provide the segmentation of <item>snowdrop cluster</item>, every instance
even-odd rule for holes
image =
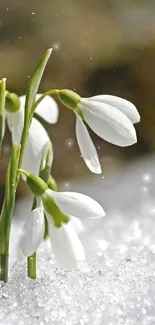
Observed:
[[[56,94],[59,101],[74,112],[76,117],[76,133],[77,141],[80,151],[85,163],[92,173],[99,174],[102,172],[97,151],[90,137],[87,129],[87,125],[101,138],[115,145],[123,147],[135,144],[137,140],[134,124],[140,121],[140,116],[135,106],[127,100],[111,95],[100,95],[88,98],[83,98],[71,90],[65,89],[61,90],[53,89],[43,94],[37,93],[44,70],[52,50],[48,50],[41,58],[36,68],[33,73],[29,83],[26,95],[19,97],[5,89],[5,78],[0,83],[0,143],[2,142],[5,132],[6,120],[11,134],[13,147],[6,178],[6,191],[0,219],[0,280],[7,282],[10,229],[12,215],[15,202],[15,196],[20,174],[27,183],[34,199],[34,203],[32,209],[26,216],[21,233],[19,237],[19,245],[24,256],[28,258],[28,277],[36,278],[36,264],[35,255],[38,248],[43,240],[45,233],[45,220],[48,225],[48,233],[54,254],[58,262],[61,267],[69,268],[76,267],[78,262],[85,259],[85,253],[73,220],[78,220],[79,224],[82,219],[92,219],[101,218],[105,216],[104,208],[93,199],[81,193],[67,192],[57,192],[55,180],[50,176],[53,158],[53,152],[51,142],[45,129],[41,123],[34,117],[34,113],[48,123],[53,124],[58,121],[59,112],[58,105],[51,95]]]
[[[91,171],[98,174],[101,173],[101,167],[96,149],[90,137],[87,129],[85,123],[89,125],[94,132],[105,140],[119,146],[129,146],[137,142],[136,132],[133,124],[139,122],[140,118],[139,114],[136,108],[133,104],[126,100],[115,96],[101,95],[88,98],[80,98],[75,94],[69,90],[60,90],[58,93],[59,99],[66,103],[68,97],[72,96],[72,108],[76,116],[76,131],[77,141],[83,158],[86,164]],[[63,219],[62,225],[55,222],[54,220],[58,220],[58,211],[56,214],[56,219],[54,219],[54,211],[52,216],[53,220],[52,223],[48,213],[45,208],[45,213],[50,226],[50,237],[53,249],[59,265],[67,267],[75,267],[78,261],[84,259],[84,250],[74,227],[69,221],[68,217],[74,216],[81,219],[90,218],[97,218],[102,217],[106,214],[103,209],[97,202],[90,198],[81,194],[67,192],[61,193],[52,191],[48,189],[42,197],[52,197],[55,203],[67,216],[67,225],[65,224],[66,219]],[[41,205],[36,209],[32,211],[27,219],[22,231],[21,241],[20,242],[22,251],[25,256],[29,256],[35,252],[42,241],[44,233],[44,214],[43,209],[44,201],[43,199]],[[45,104],[44,99],[40,106],[40,111],[42,111]],[[74,97],[77,102],[77,105],[74,105]],[[56,103],[53,110],[55,113]],[[53,107],[51,106],[51,112]]]

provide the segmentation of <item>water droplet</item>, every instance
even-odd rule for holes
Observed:
[[[145,183],[151,183],[152,179],[152,175],[148,173],[144,174],[142,176],[142,181]]]
[[[71,138],[67,138],[65,142],[65,146],[68,148],[73,148],[74,144],[74,140]]]
[[[52,44],[53,50],[58,51],[61,49],[61,45],[60,42],[55,42]]]
[[[69,182],[65,182],[64,185],[64,187],[66,190],[70,188],[70,183]]]

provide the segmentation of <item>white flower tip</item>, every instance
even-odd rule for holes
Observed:
[[[81,118],[77,115],[75,116],[77,117],[76,124],[76,131],[77,141],[83,158],[87,166],[90,170],[92,172],[96,174],[101,174],[102,172],[99,160],[98,154],[94,145],[89,135],[89,133],[86,127]]]
[[[134,126],[133,129],[130,129],[131,132],[130,133],[128,136],[129,137],[124,140],[126,141],[122,141],[122,146],[120,143],[120,146],[124,147],[134,145],[136,142],[137,144],[137,137],[136,132]]]
[[[140,115],[138,111],[137,112],[135,120],[135,124],[136,123],[140,122]]]
[[[97,159],[93,158],[95,159],[87,160],[85,159],[86,164],[90,171],[96,174],[101,174],[102,172],[102,170],[98,160],[98,156]],[[95,161],[92,161],[93,160]]]
[[[106,215],[104,210],[102,206],[98,203],[98,209],[96,211],[96,217],[94,218],[101,218],[105,216]]]

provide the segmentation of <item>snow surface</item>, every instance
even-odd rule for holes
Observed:
[[[52,325],[130,325],[151,325],[155,324],[155,161],[154,157],[136,164],[131,167],[123,170],[121,175],[111,180],[98,179],[91,182],[70,183],[70,190],[80,191],[92,196],[102,203],[107,213],[103,220],[83,222],[85,230],[82,230],[80,236],[86,251],[87,261],[79,264],[79,268],[70,271],[59,269],[53,256],[48,241],[40,247],[38,254],[38,279],[34,281],[26,277],[25,260],[11,262],[10,281],[6,286],[1,283],[0,296],[0,324],[11,325]],[[12,238],[17,237],[17,229]]]

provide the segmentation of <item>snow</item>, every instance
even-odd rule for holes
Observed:
[[[135,164],[131,167],[123,170],[122,174],[111,180],[101,179],[90,182],[71,183],[70,190],[78,190],[91,196],[100,201],[107,212],[106,217],[102,220],[83,222],[84,229],[79,233],[86,252],[86,262],[81,262],[78,269],[70,270],[59,269],[55,260],[48,241],[43,243],[39,250],[37,262],[38,270],[38,277],[36,281],[26,278],[25,259],[16,262],[12,261],[10,271],[10,281],[6,286],[1,283],[0,296],[0,324],[7,325],[45,325],[123,325],[155,325],[155,180],[155,157]]]

